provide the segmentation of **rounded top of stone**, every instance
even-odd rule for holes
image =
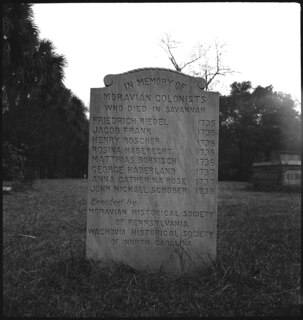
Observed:
[[[119,74],[109,74],[104,77],[104,83],[106,87],[107,87],[113,84],[113,78],[133,73],[139,72],[150,71],[152,70],[169,72],[182,76],[186,77],[193,78],[198,81],[198,87],[203,90],[206,86],[206,81],[205,79],[201,77],[197,77],[191,76],[175,70],[165,68],[147,67],[145,68],[141,68],[135,69]]]

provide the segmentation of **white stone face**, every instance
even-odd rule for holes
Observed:
[[[216,255],[217,195],[217,177],[219,118],[219,94],[203,90],[205,83],[203,79],[188,76],[174,71],[162,69],[141,69],[122,74],[105,76],[106,88],[91,89],[88,192],[87,233],[87,257],[107,262],[112,260],[126,264],[137,269],[155,271],[160,270],[177,273],[189,271],[207,265]]]

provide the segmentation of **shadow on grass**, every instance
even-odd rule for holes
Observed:
[[[158,272],[151,273],[136,270],[120,263],[113,262],[105,266],[100,262],[86,259],[82,256],[73,255],[59,258],[41,266],[31,281],[20,276],[20,282],[25,282],[24,290],[27,282],[32,284],[18,301],[14,301],[14,292],[5,295],[4,304],[4,314],[8,316],[78,316],[82,317],[95,316],[197,316],[279,315],[298,315],[299,309],[289,304],[285,292],[275,292],[267,286],[262,277],[252,269],[247,269],[247,261],[242,262],[236,251],[231,251],[230,257],[225,256],[220,257],[207,268],[179,275],[175,275]]]

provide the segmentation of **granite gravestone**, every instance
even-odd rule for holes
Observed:
[[[123,263],[137,269],[155,271],[160,270],[176,273],[186,272],[209,264],[216,254],[217,196],[217,182],[219,93],[204,91],[205,79],[188,76],[170,69],[140,69],[117,75],[108,75],[104,78],[105,88],[91,89],[88,188],[87,234],[86,251],[87,257],[105,262],[114,261]]]

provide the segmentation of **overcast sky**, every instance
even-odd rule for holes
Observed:
[[[33,4],[34,20],[40,31],[40,38],[50,39],[56,48],[56,53],[65,55],[68,65],[65,69],[65,85],[89,107],[90,88],[104,87],[103,78],[108,74],[116,74],[139,68],[150,67],[174,68],[159,43],[165,33],[170,34],[173,39],[180,42],[180,48],[175,53],[177,61],[182,62],[188,61],[193,47],[199,43],[212,44],[216,41],[222,44],[226,43],[222,57],[222,63],[237,72],[222,78],[216,90],[228,95],[231,82],[252,81],[252,87],[273,85],[275,91],[282,91],[301,101],[300,28],[300,5],[296,3],[184,3],[101,3]]]

